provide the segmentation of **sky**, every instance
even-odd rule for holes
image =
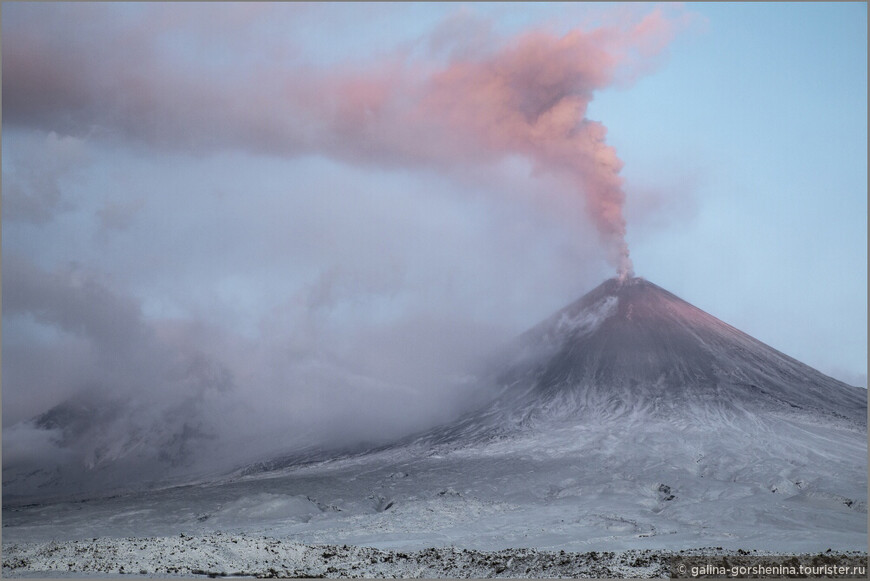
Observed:
[[[134,433],[165,449],[181,433],[212,442],[214,433],[232,432],[240,455],[251,447],[285,449],[301,441],[386,439],[447,420],[469,406],[469,369],[503,343],[614,275],[640,275],[781,351],[847,383],[867,387],[867,17],[864,3],[500,4],[9,3],[2,5],[2,126],[3,386],[4,461],[58,451],[26,421],[64,401],[115,403],[99,435],[84,433],[75,452],[92,464],[126,453]]]

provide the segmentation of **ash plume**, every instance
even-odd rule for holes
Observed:
[[[589,216],[611,261],[622,277],[632,272],[625,232],[622,162],[606,140],[607,128],[601,123],[587,118],[587,108],[597,90],[626,84],[652,68],[684,20],[654,11],[641,18],[622,18],[587,30],[575,29],[563,34],[539,28],[506,38],[496,38],[484,24],[476,36],[466,27],[454,38],[440,30],[419,42],[423,50],[398,49],[373,61],[318,67],[295,59],[275,60],[275,39],[250,46],[251,60],[224,63],[220,69],[198,69],[167,59],[160,44],[178,34],[180,25],[201,53],[220,50],[223,39],[208,28],[210,20],[176,23],[170,16],[176,7],[148,6],[139,19],[118,19],[109,8],[91,11],[92,35],[76,35],[65,27],[67,7],[49,11],[33,8],[30,20],[4,30],[4,117],[8,123],[89,136],[95,129],[164,150],[184,150],[196,153],[235,150],[292,157],[316,154],[347,162],[388,168],[425,167],[459,178],[471,167],[494,165],[514,155],[531,163],[533,174],[555,176],[563,187],[542,197],[578,197],[575,211]],[[259,21],[256,12],[243,14],[255,30]],[[104,46],[113,46],[113,58],[105,58]],[[294,6],[280,8],[293,14]]]
[[[447,421],[477,404],[476,363],[559,288],[574,288],[601,265],[601,246],[621,277],[630,275],[621,163],[602,123],[588,118],[588,107],[598,90],[628,84],[655,65],[681,21],[656,10],[644,17],[620,15],[603,24],[566,31],[538,27],[511,34],[496,32],[489,22],[461,16],[396,48],[355,56],[338,46],[307,56],[291,40],[320,20],[319,5],[283,4],[191,6],[99,4],[23,4],[3,13],[3,66],[4,166],[11,211],[4,218],[7,266],[2,319],[7,331],[4,424],[17,427],[4,442],[4,457],[27,475],[30,461],[74,465],[86,478],[114,462],[150,469],[168,458],[179,470],[226,465],[257,451],[264,456],[301,445],[379,443]],[[102,164],[116,163],[127,169],[107,173]],[[317,32],[326,39],[350,36]]]

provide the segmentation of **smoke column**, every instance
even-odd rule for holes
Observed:
[[[595,91],[618,82],[626,82],[643,68],[642,64],[666,45],[672,34],[672,25],[656,11],[633,26],[598,28],[589,32],[572,31],[560,37],[538,30],[513,39],[500,49],[481,58],[456,60],[429,80],[422,106],[426,113],[445,120],[453,131],[491,152],[519,154],[531,160],[537,172],[548,172],[567,178],[576,193],[584,198],[586,211],[594,225],[620,278],[632,276],[633,269],[626,240],[623,180],[619,174],[622,164],[614,148],[605,143],[607,131],[604,125],[586,118],[587,109]]]

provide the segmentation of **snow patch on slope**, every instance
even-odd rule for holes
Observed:
[[[561,312],[554,328],[556,337],[565,337],[571,335],[592,333],[610,316],[616,312],[618,301],[617,296],[608,296],[586,309],[576,312]]]
[[[239,498],[225,504],[208,518],[209,525],[230,528],[257,523],[264,525],[274,521],[285,522],[307,522],[322,511],[308,496],[296,495],[287,495],[268,493],[260,493]]]

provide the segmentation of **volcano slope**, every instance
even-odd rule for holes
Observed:
[[[448,425],[398,443],[362,453],[295,462],[292,457],[253,466],[216,481],[125,496],[31,506],[4,507],[4,543],[114,537],[253,533],[310,544],[344,544],[406,550],[452,545],[468,549],[493,550],[523,547],[545,550],[592,551],[634,549],[673,550],[706,547],[787,552],[867,549],[867,392],[836,381],[758,341],[642,278],[611,279],[519,337],[494,366],[498,371],[485,380],[497,393],[485,407]]]

